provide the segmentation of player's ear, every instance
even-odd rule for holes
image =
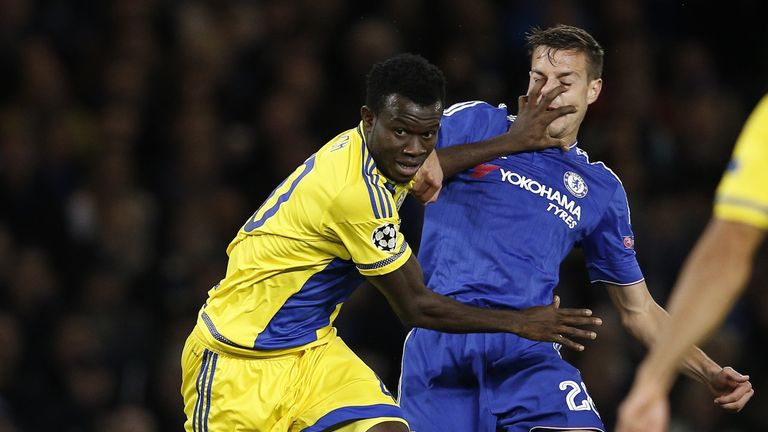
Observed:
[[[589,82],[588,86],[587,103],[591,104],[598,99],[602,88],[602,83],[603,83],[601,78],[597,78]]]
[[[366,105],[362,106],[360,111],[362,120],[364,125],[365,129],[369,131],[372,129],[375,117],[374,112],[368,107]]]

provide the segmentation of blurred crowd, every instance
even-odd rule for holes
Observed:
[[[372,63],[402,51],[419,52],[441,67],[447,75],[449,103],[479,99],[513,106],[527,85],[528,58],[522,37],[530,27],[563,23],[586,27],[606,48],[603,95],[590,109],[579,142],[593,160],[604,160],[622,179],[629,196],[638,255],[652,293],[663,305],[683,259],[709,216],[713,192],[741,126],[752,107],[768,89],[768,31],[760,20],[760,1],[733,0],[727,3],[643,1],[401,0],[362,2],[338,0],[0,0],[0,431],[169,431],[182,429],[179,353],[208,289],[224,275],[228,241],[279,181],[337,132],[356,126],[364,99],[364,77]],[[673,431],[766,431],[768,368],[756,352],[768,338],[768,259],[763,251],[748,294],[705,348],[716,361],[751,375],[757,394],[741,415],[719,413],[705,387],[683,377],[673,391]],[[604,420],[610,426],[643,350],[621,327],[602,288],[589,286],[578,251],[563,264],[559,292],[566,307],[590,306],[606,321],[584,353],[567,355],[581,370]],[[404,329],[373,288],[362,288],[351,298],[337,323],[341,334],[396,392]],[[418,248],[420,205],[409,201],[404,208],[404,232],[414,248]]]

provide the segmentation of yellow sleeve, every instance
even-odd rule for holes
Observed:
[[[398,269],[408,260],[412,252],[403,235],[399,231],[397,221],[389,220],[373,219],[366,222],[353,224],[344,222],[335,225],[334,230],[349,251],[353,261],[361,274],[365,276],[383,275]]]
[[[737,141],[731,162],[721,181],[716,193],[714,213],[717,218],[748,224],[764,229],[768,229],[768,96],[765,95],[748,119]]]
[[[364,185],[358,184],[353,187],[345,188],[334,201],[329,210],[330,219],[328,227],[349,252],[360,273],[365,276],[382,275],[396,270],[408,260],[412,252],[400,230],[399,214],[392,195],[382,186],[380,192],[370,194]]]

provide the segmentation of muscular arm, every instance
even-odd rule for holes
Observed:
[[[606,284],[611,298],[621,317],[623,325],[634,336],[648,347],[654,346],[662,330],[669,320],[669,316],[665,310],[655,302],[648,290],[647,286],[644,281],[630,286],[621,286],[610,284]],[[685,373],[709,386],[713,378],[722,368],[696,347],[692,347],[690,351],[681,353],[686,354],[683,365]]]
[[[396,271],[380,276],[368,277],[369,282],[382,292],[404,325],[427,328],[450,333],[493,332],[510,332],[535,340],[555,341],[573,349],[580,350],[584,347],[570,340],[565,336],[572,336],[592,339],[596,336],[593,332],[574,328],[573,325],[600,325],[602,320],[591,316],[591,311],[587,309],[560,309],[557,299],[553,305],[532,308],[520,311],[482,308],[469,306],[435,293],[426,287],[423,282],[422,270],[415,257],[411,256],[407,262]]]
[[[765,236],[765,231],[745,224],[714,219],[710,223],[685,264],[672,295],[670,303],[671,318],[642,366],[638,375],[648,375],[668,389],[672,384],[676,371],[676,366],[684,356],[688,348],[710,334],[723,319],[745,286],[752,269],[753,255]]]

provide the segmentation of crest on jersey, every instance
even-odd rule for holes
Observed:
[[[390,252],[394,251],[397,244],[398,230],[394,224],[388,223],[380,226],[375,229],[372,234],[372,241],[375,247],[384,252]]]
[[[571,194],[578,198],[582,198],[587,195],[588,191],[588,186],[584,181],[581,176],[571,171],[567,171],[564,175],[564,184],[565,186]]]

